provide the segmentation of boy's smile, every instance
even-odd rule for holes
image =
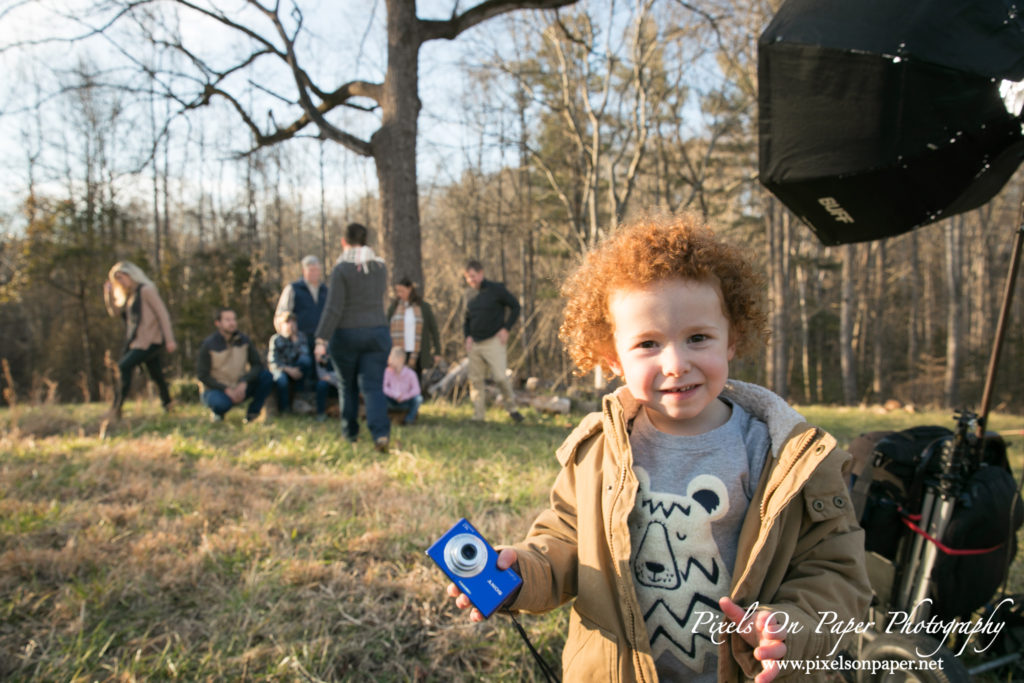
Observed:
[[[734,355],[735,347],[729,340],[729,322],[724,313],[719,289],[712,284],[685,279],[668,279],[635,289],[616,290],[610,297],[609,308],[614,330],[615,358],[609,361],[613,371],[623,378],[631,394],[643,405],[652,424],[662,432],[681,435],[700,434],[724,424],[730,414],[729,408],[717,398],[728,379],[728,363]]]

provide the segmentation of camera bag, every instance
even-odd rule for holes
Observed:
[[[973,611],[990,599],[1004,579],[1017,551],[1016,532],[1024,523],[1024,507],[1013,476],[1009,470],[996,464],[983,464],[969,479],[959,497],[950,522],[943,536],[940,552],[932,573],[934,589],[932,612],[942,619],[968,619]]]
[[[1024,523],[1024,506],[1008,463],[1005,445],[998,436],[988,435],[985,441],[981,465],[963,482],[949,523],[941,539],[928,539],[940,549],[932,574],[933,588],[931,613],[942,619],[965,618],[991,598],[1004,578],[1017,550],[1015,533]],[[849,449],[854,458],[854,472],[859,473],[853,483],[854,498],[865,533],[865,548],[896,562],[901,540],[918,531],[915,521],[921,509],[926,474],[939,465],[930,458],[941,441],[952,437],[952,430],[937,426],[922,426],[900,431],[882,431],[863,434],[852,441]]]
[[[865,531],[865,551],[876,552],[890,560],[895,560],[900,539],[909,532],[902,522],[903,515],[920,512],[924,481],[923,475],[929,464],[930,447],[940,440],[952,436],[952,430],[937,426],[918,426],[899,431],[881,431],[864,434],[851,441],[850,451],[861,470],[853,488],[855,500],[860,499],[860,522]]]

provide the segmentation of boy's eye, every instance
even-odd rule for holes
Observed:
[[[709,339],[708,335],[702,334],[692,335],[689,339],[689,343],[700,343],[705,341]]]
[[[653,349],[658,347],[657,342],[650,340],[645,340],[637,343],[637,348],[646,349]]]

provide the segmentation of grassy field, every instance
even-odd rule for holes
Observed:
[[[519,539],[544,503],[557,466],[552,453],[578,418],[528,415],[528,423],[517,427],[497,411],[487,425],[469,423],[469,406],[426,404],[420,425],[396,428],[390,453],[376,454],[365,437],[353,446],[339,438],[338,424],[291,416],[245,426],[235,412],[222,424],[210,424],[199,406],[186,406],[166,417],[154,402],[130,402],[124,419],[102,440],[98,435],[103,405],[21,407],[0,411],[0,679],[60,681],[204,680],[537,680],[533,663],[504,616],[473,626],[443,596],[444,581],[423,550],[461,516],[469,517],[494,543]],[[951,425],[950,414],[877,414],[871,410],[804,407],[805,415],[836,434],[842,444],[863,431],[923,424]],[[523,617],[525,627],[550,662],[557,663],[568,617],[563,609],[544,617]],[[994,415],[994,429],[1021,430],[1024,418]],[[1024,591],[1024,563],[1018,557],[1012,578],[1015,591]],[[1024,458],[1019,437],[1011,439],[1017,469]]]

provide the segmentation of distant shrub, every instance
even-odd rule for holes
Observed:
[[[180,403],[198,403],[200,400],[200,394],[198,381],[193,377],[185,377],[171,380],[170,385],[170,391],[173,400]]]

